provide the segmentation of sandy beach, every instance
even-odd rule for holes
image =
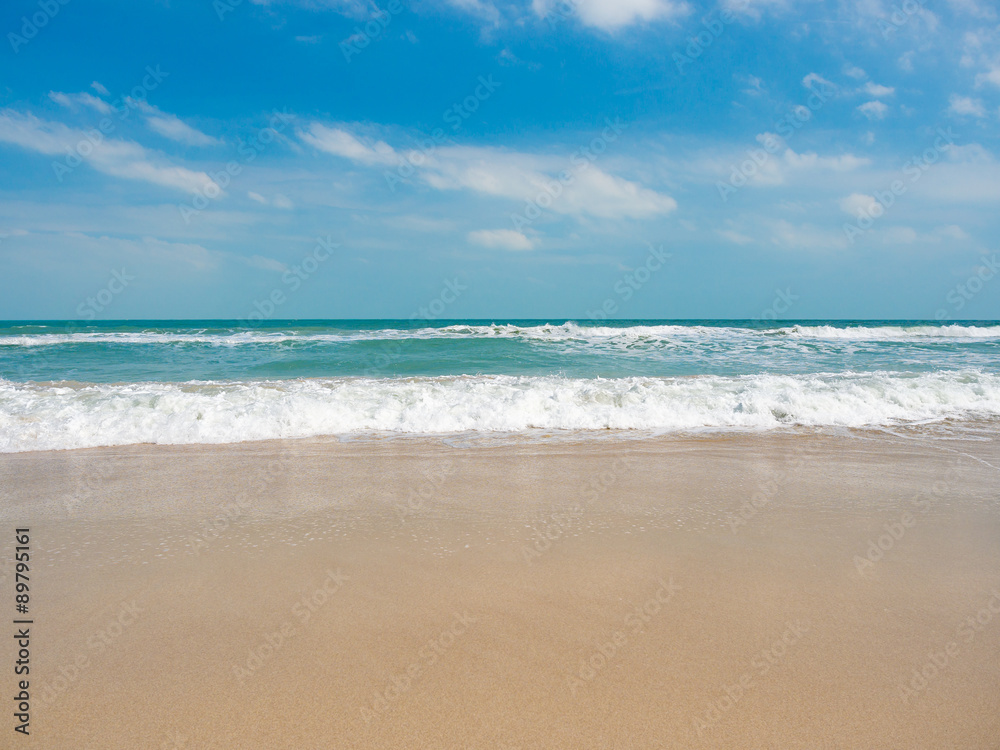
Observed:
[[[348,443],[310,439],[211,446],[145,446],[0,455],[3,591],[10,592],[14,526],[30,526],[33,546],[31,734],[17,746],[45,748],[818,748],[996,748],[1000,734],[1000,452],[996,439],[945,440],[872,431],[820,436],[806,433],[622,440],[470,442],[459,445],[414,438]],[[9,665],[16,656],[9,637],[0,655]]]

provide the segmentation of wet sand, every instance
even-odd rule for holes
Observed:
[[[0,746],[50,748],[818,748],[997,748],[1000,736],[1000,451],[997,440],[940,440],[860,432],[844,436],[778,435],[451,446],[425,438],[352,443],[311,440],[216,446],[151,446],[0,455],[0,615],[11,621],[13,528],[30,525],[32,542],[31,736],[18,736],[8,709]],[[6,693],[14,689],[14,645],[9,637],[0,651]]]

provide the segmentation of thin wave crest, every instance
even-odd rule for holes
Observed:
[[[393,328],[319,333],[314,332],[241,330],[213,333],[202,331],[180,332],[175,331],[39,333],[0,336],[0,346],[32,347],[75,344],[183,345],[235,346],[292,343],[339,343],[363,341],[417,339],[516,339],[532,341],[595,343],[653,343],[733,341],[751,341],[775,337],[822,341],[898,341],[926,339],[944,341],[983,341],[1000,339],[1000,326],[934,325],[902,326],[860,326],[842,327],[827,325],[811,326],[799,324],[785,327],[757,328],[673,324],[621,326],[601,326],[567,323],[524,326],[512,324],[475,325],[466,324],[408,329]]]

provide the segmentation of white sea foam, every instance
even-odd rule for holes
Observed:
[[[197,344],[226,347],[294,342],[314,342],[337,343],[356,341],[414,339],[517,339],[539,341],[571,341],[600,343],[732,341],[779,337],[835,341],[884,341],[929,339],[958,341],[1000,339],[1000,326],[855,326],[849,327],[796,325],[788,327],[756,329],[735,327],[670,325],[596,326],[568,323],[521,326],[510,324],[482,325],[457,325],[408,329],[381,329],[320,333],[251,329],[212,333],[204,331],[91,332],[29,334],[0,336],[0,346],[18,346],[29,347],[72,344],[125,344],[142,345]]]
[[[874,426],[951,419],[990,419],[1000,416],[1000,376],[968,369],[912,375],[880,372],[859,374],[708,376],[673,378],[574,379],[554,377],[477,376],[399,379],[350,378],[231,382],[103,384],[29,384],[0,381],[0,453],[143,443],[188,444],[382,432],[442,434],[470,431],[520,432],[533,429],[681,431],[708,428],[764,430],[785,426]]]
[[[820,326],[810,326],[796,325],[792,327],[779,329],[777,332],[801,338],[820,339],[884,341],[916,339],[1000,339],[1000,326],[965,326],[954,324],[941,326],[865,326],[838,327],[826,325]]]

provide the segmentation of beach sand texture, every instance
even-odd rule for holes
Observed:
[[[323,439],[212,446],[151,446],[0,455],[3,590],[10,592],[13,528],[30,522],[33,547],[32,726],[28,739],[5,729],[3,747],[86,748],[995,748],[1000,746],[1000,455],[997,440],[935,440],[873,431],[821,436],[809,433],[451,445],[418,438],[342,443]],[[1,657],[12,664],[15,649],[8,637]]]

